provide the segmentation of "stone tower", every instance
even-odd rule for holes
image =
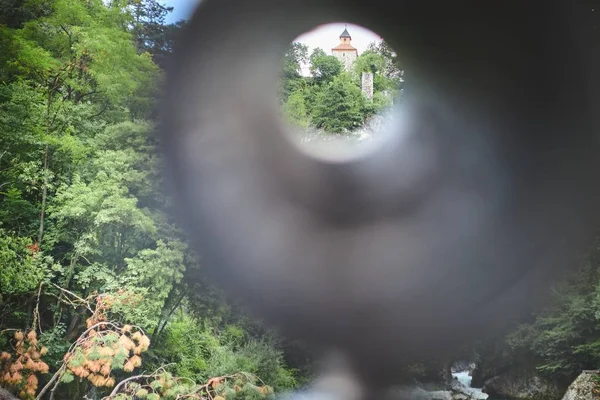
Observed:
[[[358,52],[356,48],[351,45],[351,36],[346,28],[340,36],[340,44],[332,49],[332,55],[340,60],[346,70],[346,71],[350,71],[354,62],[355,62],[358,56]]]
[[[373,73],[369,72],[362,72],[361,83],[361,88],[363,93],[367,99],[372,100],[373,98],[374,91],[373,84]]]

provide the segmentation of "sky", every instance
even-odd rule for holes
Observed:
[[[359,55],[367,49],[368,45],[372,42],[379,42],[381,39],[378,35],[367,29],[353,24],[337,23],[332,23],[320,26],[313,30],[298,37],[295,41],[301,42],[309,47],[309,53],[315,48],[319,47],[326,51],[328,55],[331,54],[331,49],[340,43],[339,37],[346,27],[352,38],[351,44],[358,49]]]
[[[196,4],[200,1],[197,0],[163,0],[162,3],[168,6],[174,7],[174,11],[167,17],[167,22],[175,22],[184,19],[186,19],[190,16],[194,9]]]
[[[314,48],[320,47],[330,55],[331,49],[339,44],[339,36],[343,31],[345,27],[345,23],[334,23],[321,26],[310,32],[302,35],[296,40],[308,46],[310,54]],[[371,42],[382,40],[379,36],[372,32],[364,28],[352,24],[348,24],[347,28],[352,37],[352,45],[358,49],[359,54],[363,52]],[[174,11],[168,18],[168,22],[174,22],[179,20],[188,18],[193,11],[198,0],[162,0],[165,5],[174,7]]]

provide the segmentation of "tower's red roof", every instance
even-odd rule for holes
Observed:
[[[332,49],[332,51],[342,51],[340,50],[347,51],[357,51],[357,49],[351,45],[346,43],[347,44],[342,43]]]

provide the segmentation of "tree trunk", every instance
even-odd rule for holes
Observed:
[[[69,341],[76,339],[79,335],[81,316],[80,311],[79,309],[76,309],[72,318],[66,333],[65,336]]]
[[[43,238],[44,230],[45,208],[47,199],[48,177],[49,153],[49,144],[46,143],[44,152],[43,173],[42,200],[40,215],[40,219],[38,237],[38,244],[40,246]],[[48,87],[48,90],[45,117],[45,132],[47,136],[50,134],[52,122],[50,116],[53,99],[53,92],[56,88],[58,84],[58,75],[54,77],[53,84]]]
[[[38,236],[38,245],[41,245],[42,240],[44,232],[44,228],[45,208],[47,199],[48,173],[48,168],[49,146],[46,144],[44,158],[43,174],[42,199],[40,215],[39,229]]]
[[[151,342],[153,342],[164,330],[171,316],[177,309],[185,297],[185,294],[182,294],[170,311],[165,314],[164,309],[160,318],[156,328],[151,337]]]

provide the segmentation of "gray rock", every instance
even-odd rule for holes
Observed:
[[[461,400],[457,396],[462,395],[466,396],[469,400],[485,400],[490,396],[487,394],[482,392],[481,389],[477,389],[470,387],[465,386],[464,384],[457,379],[453,379],[451,386],[452,391],[455,393],[454,400]]]
[[[450,392],[440,391],[427,391],[420,387],[404,387],[400,388],[396,388],[388,399],[399,400],[452,400]],[[450,395],[447,396],[443,393],[447,393]]]
[[[484,393],[480,390],[470,389],[472,390],[468,392],[470,399],[475,400],[487,400],[489,397],[489,395],[485,393]]]
[[[480,392],[471,391],[467,390],[462,391],[460,390],[454,390],[450,391],[442,391],[428,392],[428,400],[486,400],[488,397],[488,395]]]
[[[453,393],[449,391],[436,391],[432,392],[429,392],[430,396],[429,398],[432,400],[453,400]]]
[[[19,400],[18,398],[7,391],[1,388],[0,389],[0,400]]]
[[[455,400],[469,400],[471,399],[470,396],[467,395],[463,393],[453,393],[452,395],[452,399]]]
[[[469,371],[470,373],[476,368],[476,364],[473,362],[464,360],[460,360],[453,363],[451,367],[451,370],[453,373],[465,371]]]
[[[561,400],[592,400],[595,398],[594,391],[598,386],[598,379],[600,379],[600,371],[595,370],[593,371],[583,371],[568,388]]]
[[[451,383],[451,389],[457,391],[462,391],[463,389],[467,389],[467,387],[460,382],[457,378],[454,378]]]
[[[447,390],[427,391],[420,387],[412,387],[408,388],[397,388],[395,395],[391,397],[395,400],[486,400],[489,396],[474,389],[466,388]]]
[[[486,381],[482,391],[491,397],[498,398],[506,398],[516,400],[556,400],[560,399],[562,393],[557,384],[550,380],[534,375],[512,371],[512,372],[497,376]]]
[[[454,394],[453,398],[456,400],[461,400],[463,395],[470,400],[484,400],[488,399],[489,395],[483,392],[479,389],[470,388],[466,387],[459,382],[459,385],[453,385],[452,391]]]
[[[472,379],[471,384],[472,387],[480,387],[480,388],[484,386],[486,378],[486,375],[483,369],[480,365],[477,365],[471,372]]]

